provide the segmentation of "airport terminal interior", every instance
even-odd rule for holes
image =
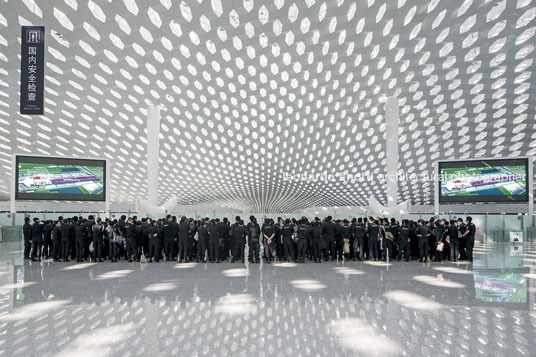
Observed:
[[[535,88],[536,0],[0,0],[0,356],[536,356],[536,229],[533,158],[536,154],[536,93]]]

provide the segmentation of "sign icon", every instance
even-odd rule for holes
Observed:
[[[26,42],[29,43],[40,43],[40,31],[38,30],[27,30],[26,33]]]

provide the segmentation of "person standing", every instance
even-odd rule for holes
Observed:
[[[61,223],[59,220],[54,223],[54,225],[52,229],[52,238],[53,246],[52,253],[53,261],[55,262],[59,262],[59,256],[61,245],[61,233],[60,226],[61,228]]]
[[[136,245],[135,228],[132,217],[131,219],[130,217],[127,222],[124,226],[126,237],[126,256],[129,262],[131,262],[135,260],[136,252]]]
[[[238,222],[238,226],[236,226],[232,229],[234,238],[233,236],[234,245],[232,255],[233,257],[231,263],[237,262],[240,258],[243,264],[245,262],[244,255],[246,238],[248,233],[244,225],[243,219]]]
[[[408,220],[402,220],[402,227],[399,227],[397,236],[396,241],[398,245],[397,252],[397,261],[401,261],[402,255],[404,253],[406,262],[410,262],[410,229],[409,225]]]
[[[189,244],[191,227],[186,220],[186,216],[182,216],[179,225],[178,238],[179,236],[179,257],[178,259],[179,263],[184,262],[189,262]]]
[[[97,262],[103,262],[102,258],[103,238],[103,229],[102,222],[100,218],[98,218],[96,222],[92,227],[93,243],[93,261]]]
[[[283,250],[282,260],[289,262],[292,259],[294,259],[294,243],[292,239],[292,236],[294,232],[294,228],[291,224],[291,220],[286,218],[285,223],[281,229],[282,238]],[[290,258],[288,257],[290,253]]]
[[[297,257],[296,259],[298,263],[305,263],[305,259],[307,248],[308,241],[310,232],[307,226],[307,221],[303,218],[299,222],[297,233]]]
[[[424,225],[424,221],[420,218],[417,223],[416,234],[418,238],[419,246],[419,257],[421,262],[426,262],[428,258],[428,244],[429,228]]]
[[[369,253],[369,259],[372,260],[377,261],[379,257],[378,250],[378,243],[379,227],[378,223],[374,220],[372,216],[368,220],[367,232],[369,239],[368,238]]]
[[[210,253],[208,252],[209,242],[209,235],[207,226],[205,221],[201,220],[197,231],[198,237],[197,247],[196,254],[196,261],[204,263],[206,262],[205,257],[208,256],[210,261]]]
[[[30,217],[25,217],[24,222],[25,222],[23,226],[24,246],[24,259],[29,260],[30,258],[30,254],[32,243],[32,233],[30,221],[31,221]]]
[[[208,240],[209,263],[215,263],[213,262],[220,263],[220,256],[221,252],[219,235],[220,235],[219,229],[221,224],[219,219],[211,220],[210,221],[208,217],[204,219],[207,226],[208,236]]]
[[[467,218],[466,216],[466,231],[464,234],[466,242],[466,248],[467,260],[471,262],[473,261],[473,251],[475,239],[476,230],[476,226],[475,225],[472,221],[472,217],[468,216]]]
[[[33,220],[34,223],[31,227],[31,239],[30,243],[32,244],[32,261],[41,261],[41,257],[43,241],[43,226],[44,226],[41,222],[39,218],[35,217]]]
[[[458,258],[459,252],[459,231],[458,229],[456,220],[452,220],[450,221],[450,225],[448,228],[447,233],[450,245],[450,261],[452,261],[456,262]]]
[[[457,225],[459,233],[458,235],[459,239],[459,259],[461,260],[465,260],[467,259],[466,248],[466,240],[467,236],[466,235],[467,227],[462,218],[459,218],[458,221],[458,225]]]
[[[59,227],[61,238],[61,244],[62,258],[64,262],[69,262],[70,246],[70,225],[67,219],[64,219],[61,223],[60,227]]]
[[[83,262],[86,231],[85,221],[82,220],[81,219],[75,227],[75,236],[76,252],[77,262]]]
[[[266,262],[269,263],[276,258],[276,241],[275,243],[276,235],[276,230],[272,223],[270,219],[266,218],[262,229],[263,237],[264,251]]]
[[[159,229],[151,219],[148,219],[147,222],[146,232],[149,242],[148,261],[149,263],[154,261],[158,263],[159,262],[161,250],[159,234]]]
[[[247,226],[248,235],[249,257],[249,261],[253,263],[259,263],[260,257],[260,227],[255,217],[250,215],[250,222]]]
[[[361,217],[359,217],[356,223],[353,228],[354,242],[354,247],[353,245],[355,259],[359,259],[360,261],[364,261],[364,253],[365,251],[364,242],[366,230],[365,226]]]
[[[331,256],[331,260],[334,261],[336,258],[337,251],[336,253],[335,236],[335,232],[337,228],[333,222],[331,216],[327,216],[322,226],[323,234],[326,244],[326,246]]]

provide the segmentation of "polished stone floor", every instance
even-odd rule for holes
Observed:
[[[532,245],[490,244],[476,246],[474,263],[376,263],[346,262],[294,264],[180,264],[164,262],[148,264],[136,263],[32,263],[22,260],[22,247],[14,243],[0,244],[0,356],[322,356],[536,356],[536,247]]]

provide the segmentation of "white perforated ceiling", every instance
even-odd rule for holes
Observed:
[[[0,157],[1,163],[0,192],[9,194],[10,154],[17,153],[108,158],[112,161],[112,201],[129,202],[144,198],[146,174],[145,108],[150,104],[165,104],[161,132],[160,201],[177,194],[180,203],[215,204],[251,210],[290,211],[304,207],[366,204],[372,194],[385,204],[384,184],[376,180],[358,183],[332,182],[288,182],[284,174],[385,172],[385,121],[382,97],[397,95],[401,106],[400,169],[406,172],[432,171],[433,160],[467,157],[534,155],[536,151],[534,65],[536,0],[475,1],[437,0],[360,1],[270,0],[152,0],[63,0],[0,0]],[[37,118],[18,115],[20,26],[24,24],[47,25],[46,114]],[[432,203],[432,183],[417,182],[399,184],[400,198],[418,204]]]

